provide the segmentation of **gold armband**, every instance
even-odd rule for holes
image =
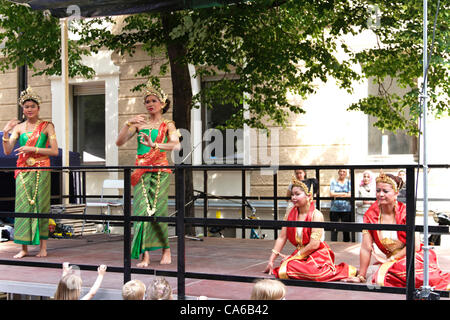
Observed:
[[[320,231],[314,231],[316,232],[312,232],[310,238],[314,240],[318,240],[320,241],[322,236],[322,232]]]
[[[365,229],[363,231],[362,229],[362,234],[370,234],[369,230]]]
[[[56,135],[54,134],[52,135],[51,136],[50,134],[49,139],[54,139],[52,140],[56,139]]]

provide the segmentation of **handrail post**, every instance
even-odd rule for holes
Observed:
[[[176,222],[177,244],[177,271],[178,275],[177,280],[177,290],[178,300],[185,300],[185,220],[184,222],[185,214],[185,172],[184,165],[178,165],[175,169],[176,191],[175,189],[176,205]]]
[[[321,209],[320,198],[320,169],[316,169],[315,171],[317,184],[316,201],[316,207],[319,211]]]
[[[246,172],[244,167],[241,172],[241,180],[242,198],[241,210],[242,210],[241,216],[242,220],[245,220],[246,218],[246,200],[247,202],[246,195]],[[241,233],[242,239],[244,239],[246,238],[246,231],[245,227],[242,227],[242,235]]]
[[[131,280],[131,168],[125,168],[124,171],[124,232],[123,230],[124,238],[123,248],[124,260],[124,284]]]
[[[273,190],[274,202],[274,220],[277,221],[278,219],[278,172],[276,171],[274,171],[273,178],[273,182],[274,186]],[[278,237],[278,229],[276,228],[273,229],[274,233],[274,239],[277,239]]]
[[[410,167],[406,169],[406,222],[407,226],[406,237],[406,277],[406,300],[413,300],[415,291],[415,246],[414,241],[415,239],[414,234],[415,228],[416,206],[414,189],[415,183],[414,167]],[[426,238],[425,241],[429,241]]]
[[[204,200],[203,213],[203,217],[206,218],[208,217],[208,174],[207,170],[204,170],[203,173],[203,184]],[[208,235],[208,233],[207,222],[204,223],[203,232],[204,236],[207,237]]]
[[[350,218],[350,222],[355,222],[355,189],[356,185],[355,180],[355,175],[354,168],[351,168],[350,171],[350,176],[351,186],[351,190],[350,188],[351,194],[350,201],[351,205]],[[352,231],[351,234],[351,241],[354,242],[355,242],[355,231]]]

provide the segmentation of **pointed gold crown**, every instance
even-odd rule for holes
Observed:
[[[398,186],[396,181],[387,175],[382,171],[381,171],[379,175],[376,179],[376,183],[380,183],[378,182],[390,184],[393,188],[396,193],[398,190]]]
[[[35,93],[33,89],[30,87],[28,87],[28,88],[20,93],[19,99],[18,101],[21,106],[23,105],[25,101],[29,100],[33,100],[34,101],[39,105],[41,104],[41,97]]]
[[[164,104],[165,104],[168,97],[168,96],[162,89],[158,89],[156,88],[152,85],[150,79],[147,83],[145,90],[144,96],[144,100],[147,96],[152,95],[157,96],[159,100]]]
[[[305,193],[305,194],[309,196],[313,194],[313,185],[312,183],[310,189],[308,189],[308,186],[303,182],[297,179],[295,175],[293,175],[292,178],[292,186],[297,186],[301,188],[302,188]]]

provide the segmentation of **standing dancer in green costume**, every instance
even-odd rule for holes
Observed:
[[[143,101],[149,115],[138,115],[126,121],[117,138],[116,145],[121,146],[138,133],[137,138],[138,143],[136,161],[136,166],[168,166],[167,151],[180,149],[179,134],[173,121],[167,120],[162,117],[163,113],[167,112],[170,102],[163,91],[154,88],[148,83]],[[131,183],[134,187],[133,216],[167,216],[168,204],[169,175],[172,171],[167,168],[145,168],[134,170],[131,177]],[[142,261],[136,265],[140,267],[148,267],[150,263],[149,251],[162,249],[161,264],[171,264],[171,255],[168,237],[168,227],[167,223],[135,221],[131,257],[138,260],[142,253]]]
[[[22,123],[15,119],[9,121],[4,128],[2,142],[5,155],[11,154],[18,138],[20,147],[15,150],[18,156],[16,167],[50,167],[50,161],[49,156],[58,156],[58,148],[54,125],[50,122],[40,120],[39,115],[41,98],[29,88],[21,93],[19,103],[23,109],[23,113],[27,120]],[[16,187],[15,212],[34,213],[50,213],[50,170],[15,170]],[[38,257],[47,257],[48,219],[26,218],[15,218],[14,227],[14,242],[22,245],[22,250],[13,258],[21,258],[28,255],[28,245],[40,245]],[[12,131],[11,137],[8,134]]]

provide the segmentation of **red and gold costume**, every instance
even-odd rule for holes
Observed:
[[[47,156],[41,155],[34,153],[23,153],[18,156],[16,167],[50,167],[50,158]],[[25,146],[30,146],[34,147],[37,146],[38,140],[42,140],[41,135],[43,131],[47,126],[50,123],[46,121],[41,121],[36,127],[32,133],[26,141]],[[22,172],[26,172],[31,170],[24,170],[17,169],[15,172],[14,177],[17,178],[18,174]],[[40,146],[41,148],[44,146]]]
[[[399,287],[406,287],[406,255],[394,261],[389,261],[382,264],[372,278],[372,282],[382,286]],[[394,255],[406,245],[406,231],[401,231],[365,230],[364,233],[369,233],[379,249],[389,258]],[[436,253],[430,249],[429,252],[429,285],[437,290],[450,290],[450,273],[445,273],[439,268]],[[415,287],[420,288],[423,284],[423,271],[424,255],[421,244],[419,249],[415,254]],[[380,209],[376,201],[367,211],[364,216],[364,223],[380,224],[381,220]],[[397,201],[395,216],[396,224],[406,224],[406,205]]]
[[[297,279],[324,282],[331,281],[336,281],[356,275],[356,268],[344,263],[337,265],[334,264],[335,257],[333,252],[326,242],[320,240],[320,245],[318,249],[305,257],[298,255],[300,249],[307,245],[311,239],[311,228],[303,227],[300,238],[296,227],[287,227],[287,236],[289,240],[296,248],[294,252],[282,262],[280,267],[273,270],[274,275],[278,278],[283,279]],[[310,208],[306,217],[305,222],[313,221],[313,217],[316,212],[321,213],[315,207],[312,202]],[[287,216],[287,221],[298,221],[298,208],[294,207]]]
[[[142,154],[137,154],[135,164],[137,166],[168,166],[169,164],[166,156],[166,152],[161,152],[159,149],[151,148],[149,152]],[[140,180],[143,174],[147,172],[165,172],[172,173],[172,170],[168,168],[139,168],[134,171],[131,176],[131,183],[134,187]],[[163,143],[168,133],[167,121],[163,121],[158,129],[156,138],[154,142],[157,143]]]

